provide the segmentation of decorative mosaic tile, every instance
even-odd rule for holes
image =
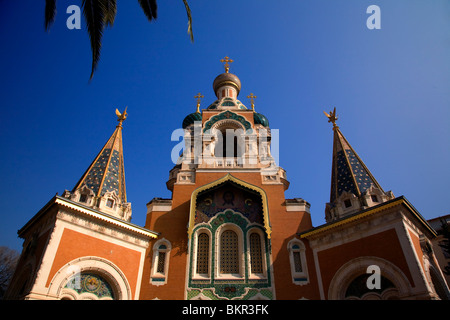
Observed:
[[[81,273],[79,284],[75,278],[71,278],[66,285],[65,288],[69,288],[75,290],[79,294],[86,293],[84,292],[90,293],[96,295],[99,299],[107,297],[114,299],[114,294],[112,289],[108,282],[100,276],[94,273]],[[80,286],[77,288],[78,284]]]

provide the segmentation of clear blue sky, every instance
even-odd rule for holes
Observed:
[[[242,81],[241,101],[249,106],[246,96],[252,92],[258,96],[255,108],[269,119],[271,128],[280,130],[280,165],[286,170],[291,183],[286,198],[300,197],[310,202],[314,226],[323,225],[325,203],[329,200],[332,150],[332,129],[322,112],[337,107],[341,130],[385,190],[392,190],[396,196],[403,195],[428,219],[449,213],[450,147],[450,0],[344,0],[292,0],[288,1],[236,0],[224,1],[190,0],[194,24],[195,43],[189,42],[185,9],[181,0],[160,1],[157,22],[148,23],[137,1],[119,1],[115,26],[105,31],[101,60],[94,78],[89,84],[91,56],[88,36],[83,21],[82,30],[66,29],[66,6],[82,2],[59,0],[56,21],[48,34],[44,30],[44,0],[0,0],[0,86],[1,90],[0,161],[0,199],[1,207],[0,244],[20,250],[22,242],[15,233],[57,193],[72,188],[114,130],[116,123],[115,108],[122,110],[128,105],[129,116],[124,125],[124,146],[128,200],[132,203],[134,223],[144,226],[147,202],[154,197],[171,197],[165,185],[171,167],[170,151],[177,143],[170,140],[172,131],[180,127],[185,116],[195,110],[194,94],[204,93],[203,108],[216,99],[211,86],[214,78],[224,71],[220,59],[227,55],[234,60],[231,69]],[[381,30],[368,30],[366,8],[373,3],[381,8]]]

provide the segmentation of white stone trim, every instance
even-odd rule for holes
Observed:
[[[419,239],[419,235],[415,228],[411,228],[410,221],[404,217],[403,218],[402,224],[396,227],[399,240],[401,244],[404,254],[406,260],[414,283],[413,287],[415,292],[431,292],[431,288],[428,283],[425,273],[420,262],[423,258],[418,256],[413,242],[410,235],[409,230]]]
[[[123,228],[145,236],[152,238],[156,238],[157,236],[155,233],[145,229],[126,222],[119,219],[96,212],[68,202],[62,199],[58,198],[55,201],[55,203],[66,207],[71,209],[93,217],[106,222]]]

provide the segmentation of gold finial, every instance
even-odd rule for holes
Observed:
[[[227,56],[224,59],[220,60],[222,63],[226,63],[224,65],[226,73],[230,72],[229,71],[229,67],[230,67],[229,63],[233,63],[234,61]]]
[[[193,97],[197,99],[197,111],[195,112],[200,113],[200,107],[201,99],[205,97],[200,93],[199,93],[195,96]]]
[[[123,121],[125,121],[128,115],[126,111],[127,111],[127,107],[126,107],[124,112],[122,113],[121,114],[117,108],[116,110],[116,114],[118,118],[119,124],[119,126],[121,126]]]
[[[255,111],[254,103],[254,99],[255,99],[258,97],[256,96],[252,93],[248,96],[246,97],[249,98],[251,103],[252,110]]]
[[[324,111],[324,113],[327,117],[329,119],[328,122],[333,124],[333,129],[339,127],[336,124],[337,119],[338,121],[338,116],[336,114],[336,109],[335,107],[333,111],[330,111],[329,115],[328,113]]]

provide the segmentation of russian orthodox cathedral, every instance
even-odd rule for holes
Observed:
[[[131,223],[131,204],[127,202],[122,141],[123,124],[128,113],[116,111],[118,123],[113,133],[73,189],[55,196],[17,232],[24,242],[18,266],[6,295],[7,299],[72,300],[150,300],[154,299],[187,300],[281,300],[446,299],[450,298],[448,287],[432,247],[436,232],[404,196],[396,197],[379,184],[338,127],[336,110],[326,114],[334,135],[331,172],[330,202],[326,204],[325,223],[316,227],[312,225],[309,202],[301,198],[285,199],[285,191],[291,186],[285,170],[278,166],[271,152],[272,134],[267,117],[255,111],[254,94],[249,95],[251,106],[247,107],[238,99],[241,89],[241,80],[229,71],[231,60],[225,57],[225,72],[214,78],[213,89],[217,99],[204,109],[200,108],[201,94],[197,95],[197,111],[187,115],[182,124],[184,134],[183,151],[170,172],[166,187],[173,193],[170,199],[157,198],[149,199],[145,227]]]

